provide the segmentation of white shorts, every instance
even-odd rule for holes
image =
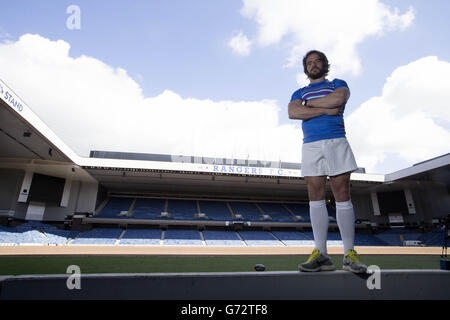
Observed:
[[[335,176],[343,173],[355,171],[358,168],[351,148],[346,138],[338,138],[334,139],[321,140],[303,144],[302,149],[302,159],[301,168],[302,176]]]

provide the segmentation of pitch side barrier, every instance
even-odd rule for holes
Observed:
[[[287,222],[264,222],[242,221],[203,221],[181,220],[157,220],[133,219],[129,218],[125,219],[103,218],[77,217],[75,215],[71,223],[72,229],[88,229],[91,227],[122,227],[126,228],[136,226],[134,227],[173,228],[193,228],[198,229],[211,228],[235,230],[260,230],[273,229],[300,230],[311,229],[311,223]],[[356,224],[355,228],[359,230],[368,230],[371,228],[365,224]],[[338,230],[338,224],[330,222],[329,227],[330,230]]]
[[[257,304],[264,305],[267,300],[312,300],[322,299],[345,300],[349,299],[368,300],[397,300],[450,299],[450,272],[442,270],[381,270],[375,266],[369,267],[369,274],[358,275],[345,271],[306,273],[296,271],[276,272],[250,272],[147,274],[82,274],[74,265],[66,275],[32,275],[0,277],[0,300],[70,300],[74,299],[93,300],[128,300],[221,300],[226,301],[251,300]]]

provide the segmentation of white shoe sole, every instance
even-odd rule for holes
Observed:
[[[349,266],[345,266],[344,264],[343,269],[344,270],[348,271],[350,272],[359,274],[362,273],[366,273],[367,271],[367,269],[361,269],[357,270],[353,269]]]

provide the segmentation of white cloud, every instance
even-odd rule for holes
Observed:
[[[81,156],[88,156],[90,150],[104,150],[171,154],[268,160],[300,161],[301,133],[294,125],[280,125],[278,117],[279,107],[273,100],[252,101],[218,101],[184,98],[169,89],[154,97],[145,97],[140,86],[122,68],[114,68],[93,57],[83,56],[74,58],[69,55],[70,45],[64,41],[52,41],[38,35],[27,35],[20,36],[19,41],[0,44],[0,76],[66,144]]]
[[[242,56],[248,56],[250,53],[251,47],[251,43],[247,37],[247,36],[242,33],[242,31],[239,31],[241,32],[229,40],[228,44],[234,54]]]
[[[378,0],[345,0],[341,1],[329,0],[243,0],[242,15],[255,21],[258,25],[258,34],[254,42],[262,47],[276,44],[284,40],[288,47],[289,54],[286,66],[291,67],[299,67],[303,56],[309,49],[317,49],[325,52],[333,64],[332,72],[336,74],[349,73],[356,75],[361,72],[361,61],[357,51],[357,45],[370,36],[379,35],[399,29],[403,30],[410,26],[415,18],[414,9],[410,7],[408,11],[401,14],[397,8],[392,9]]]
[[[372,98],[367,101],[345,119],[348,137],[356,154],[359,165],[365,167],[372,172],[376,172],[377,168],[385,159],[389,155],[394,155],[406,161],[411,165],[418,162],[447,153],[450,149],[450,115],[447,104],[450,99],[449,87],[450,71],[450,62],[440,61],[437,57],[429,56],[397,68],[387,79],[381,96]],[[398,167],[389,171],[402,169]]]
[[[17,41],[0,44],[0,76],[66,144],[81,156],[88,156],[90,150],[104,150],[157,153],[268,160],[278,160],[300,162],[302,131],[297,127],[300,123],[281,125],[279,119],[280,106],[274,100],[250,101],[216,101],[182,97],[173,91],[167,90],[154,97],[145,97],[140,86],[122,68],[114,68],[93,57],[82,56],[74,58],[69,56],[70,46],[66,41],[52,41],[37,35],[24,35]],[[399,67],[387,78],[381,96],[371,98],[345,118],[347,134],[360,166],[366,167],[368,172],[382,173],[378,169],[392,156],[412,164],[449,152],[450,146],[450,114],[445,103],[450,100],[449,84],[450,74],[450,63],[434,57],[425,57],[404,66]],[[402,168],[391,167],[388,172]]]

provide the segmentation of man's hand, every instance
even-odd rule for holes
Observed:
[[[337,108],[326,108],[326,114],[330,116],[337,116],[342,114],[343,110],[343,108],[341,107]]]
[[[319,116],[330,113],[332,109],[318,108],[312,108],[305,106],[302,105],[302,100],[298,99],[298,100],[291,101],[288,106],[288,110],[289,118],[291,119],[306,120]]]

